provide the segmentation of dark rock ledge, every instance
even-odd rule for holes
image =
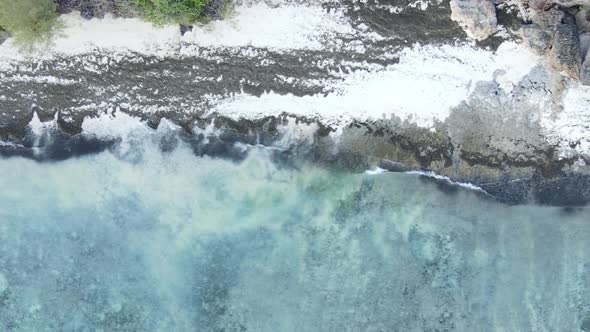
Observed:
[[[310,119],[298,118],[288,115],[251,120],[244,119],[236,120],[217,115],[205,117],[194,117],[178,123],[179,129],[175,131],[158,130],[159,122],[140,113],[128,112],[132,115],[142,117],[146,124],[154,130],[153,137],[164,151],[172,149],[182,141],[189,145],[197,155],[209,155],[239,160],[246,156],[240,144],[272,146],[280,146],[276,153],[276,160],[290,164],[306,160],[327,167],[360,172],[376,165],[394,172],[402,172],[414,170],[433,171],[438,174],[447,176],[453,181],[471,183],[480,187],[500,202],[511,204],[534,203],[561,206],[581,206],[590,202],[590,175],[573,169],[574,160],[557,158],[557,147],[540,142],[530,144],[519,142],[517,137],[509,138],[516,147],[523,144],[521,150],[512,154],[490,147],[485,136],[475,142],[469,137],[470,147],[461,135],[467,135],[467,130],[460,133],[448,126],[462,117],[457,111],[447,123],[441,123],[435,132],[393,119],[367,122],[355,121],[345,128],[337,141],[330,135],[334,130]],[[116,149],[119,139],[102,139],[81,133],[70,126],[61,126],[66,122],[58,114],[57,121],[39,136],[26,127],[22,137],[2,137],[11,144],[0,144],[0,156],[21,156],[41,161],[55,161],[90,153],[95,153],[110,149]],[[284,129],[291,120],[303,125],[316,124],[317,128],[313,135],[313,141],[293,141],[284,146]],[[482,130],[486,123],[474,124],[471,130]],[[204,131],[212,123],[215,130]],[[477,148],[472,144],[483,144]]]

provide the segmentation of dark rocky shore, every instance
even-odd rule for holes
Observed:
[[[442,1],[423,10],[412,8],[397,14],[371,1],[364,5],[353,2],[326,2],[325,7],[335,6],[348,8],[350,20],[388,38],[384,41],[361,41],[366,49],[362,54],[340,50],[297,50],[287,53],[254,47],[248,50],[260,56],[244,56],[244,50],[230,47],[203,49],[208,57],[152,57],[140,54],[127,54],[122,60],[98,51],[70,58],[22,62],[8,70],[1,71],[0,128],[0,153],[4,156],[23,156],[42,161],[59,160],[113,148],[119,141],[95,137],[82,132],[83,119],[117,111],[142,119],[150,128],[157,129],[163,117],[181,128],[173,136],[165,135],[160,138],[164,151],[183,139],[198,153],[240,159],[244,153],[235,143],[276,146],[284,140],[286,133],[282,128],[293,122],[316,127],[311,141],[292,142],[276,155],[286,160],[309,160],[323,165],[362,172],[375,164],[392,171],[429,170],[456,181],[475,184],[500,201],[511,204],[535,203],[564,206],[580,206],[590,201],[590,158],[584,154],[561,156],[559,144],[546,138],[539,124],[528,116],[526,106],[520,100],[540,91],[556,91],[563,87],[563,80],[586,80],[588,64],[583,55],[585,33],[578,3],[564,7],[554,5],[541,8],[480,1],[464,1]],[[330,86],[322,85],[322,80],[340,79],[318,63],[327,59],[336,63],[347,61],[354,72],[367,64],[385,67],[400,60],[386,55],[415,43],[442,45],[469,40],[467,35],[478,40],[479,47],[493,50],[505,39],[523,43],[547,58],[548,69],[537,69],[522,80],[508,96],[499,88],[497,82],[477,82],[471,99],[453,108],[448,118],[435,124],[435,128],[424,128],[395,116],[388,119],[351,122],[334,138],[337,129],[317,119],[288,114],[252,119],[236,119],[212,112],[211,95],[223,96],[241,92],[259,96],[270,90],[282,95],[304,96],[330,93]],[[28,126],[35,115],[42,122],[56,121],[40,134]],[[79,10],[87,3],[81,0],[60,2],[61,11]],[[107,6],[81,12],[86,17],[100,16],[116,10]],[[223,80],[196,80],[191,75],[191,68],[200,68],[199,76],[222,76]],[[486,2],[488,10],[472,11],[479,2]],[[469,13],[494,16],[486,19],[469,17]],[[293,77],[291,82],[276,80],[279,75]],[[45,77],[57,77],[61,80],[48,85]],[[498,23],[505,27],[505,34],[496,33]],[[531,15],[524,17],[518,13],[524,8]],[[403,1],[397,6],[408,6],[412,1]]]
[[[510,204],[534,203],[561,206],[578,206],[587,204],[590,199],[590,175],[571,170],[572,160],[555,160],[555,147],[547,145],[531,146],[512,155],[489,147],[472,151],[453,139],[450,132],[433,134],[421,128],[408,128],[395,121],[381,122],[356,122],[345,128],[338,143],[328,135],[333,129],[321,126],[315,133],[312,145],[305,142],[292,144],[276,152],[276,161],[295,166],[303,160],[313,162],[328,167],[361,172],[375,165],[392,172],[430,171],[449,176],[452,181],[470,183],[480,187],[497,200]],[[238,161],[244,158],[247,153],[239,144],[275,146],[285,137],[279,128],[293,121],[309,123],[309,119],[298,119],[288,116],[281,118],[271,117],[255,120],[235,120],[219,116],[212,116],[207,118],[192,118],[195,127],[190,131],[185,127],[173,132],[157,132],[158,125],[146,118],[147,123],[154,126],[154,138],[164,151],[172,149],[182,142],[191,146],[195,154],[228,158]],[[121,140],[99,138],[82,133],[76,134],[68,133],[58,128],[50,127],[39,136],[29,131],[22,139],[12,139],[10,144],[0,145],[0,154],[4,156],[21,156],[41,161],[55,161],[116,148]],[[216,129],[208,134],[205,129],[213,123]],[[482,147],[488,144],[483,138],[480,142]],[[510,143],[518,144],[516,139]]]

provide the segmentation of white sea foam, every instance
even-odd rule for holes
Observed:
[[[238,6],[233,15],[221,21],[214,21],[206,25],[197,27],[181,36],[177,26],[156,27],[149,23],[135,18],[115,18],[108,15],[102,19],[84,19],[76,12],[61,16],[65,26],[63,32],[55,39],[49,49],[39,50],[38,54],[34,54],[36,58],[50,58],[56,55],[73,55],[87,53],[98,49],[107,51],[126,52],[135,52],[158,55],[191,54],[190,50],[195,46],[206,47],[239,47],[252,46],[256,47],[287,50],[292,49],[323,49],[330,46],[346,46],[336,37],[341,36],[380,39],[378,34],[353,28],[342,10],[326,10],[320,5],[291,5],[287,4],[275,7],[271,7],[262,2],[249,6]],[[19,49],[10,38],[0,48],[0,58],[24,58]],[[362,49],[362,45],[353,45],[351,49]]]
[[[568,158],[579,155],[590,157],[590,87],[576,82],[570,84],[565,90],[562,101],[562,110],[556,114],[548,112],[541,118],[541,123],[545,129],[548,137],[551,142],[560,146],[560,156],[563,158]]]
[[[29,128],[33,134],[38,135],[42,134],[43,129],[44,125],[39,118],[37,112],[34,112],[31,120],[28,125]]]
[[[378,167],[375,167],[365,171],[365,174],[370,175],[377,175],[385,173],[389,172],[388,171],[382,168]]]
[[[496,53],[467,45],[420,46],[415,45],[388,56],[399,56],[399,63],[383,68],[374,65],[360,64],[362,69],[351,73],[345,73],[348,63],[330,65],[341,69],[333,73],[335,80],[314,80],[313,85],[327,87],[328,95],[301,96],[283,95],[270,91],[258,97],[244,93],[224,98],[212,97],[215,107],[210,111],[236,118],[255,118],[286,113],[314,118],[338,128],[355,119],[363,120],[396,117],[414,122],[421,126],[430,127],[436,120],[445,121],[453,107],[468,99],[478,81],[495,80],[501,89],[508,92],[540,61],[523,47],[513,43],[503,43]],[[88,70],[100,72],[102,66],[108,66],[108,52],[136,52],[171,56],[186,55],[196,52],[206,57],[208,52],[202,50],[223,47],[242,48],[242,53],[260,52],[263,47],[287,52],[293,49],[317,50],[340,46],[336,36],[354,36],[367,41],[383,38],[362,28],[354,28],[341,10],[326,11],[320,5],[305,5],[283,4],[273,7],[260,3],[251,6],[239,6],[231,18],[199,27],[181,37],[176,27],[158,28],[138,19],[112,18],[85,20],[75,13],[63,16],[66,26],[64,33],[43,56],[67,55],[72,56],[98,49],[105,53],[106,61],[87,64]],[[587,110],[590,104],[588,88],[575,86],[567,90],[563,101],[564,111],[556,116],[546,116],[543,121],[549,136],[561,144],[563,157],[573,153],[590,153],[590,145],[587,125],[590,121]],[[14,70],[18,63],[14,62],[22,57],[9,39],[0,48],[0,67],[4,70]],[[21,74],[2,80],[9,81],[32,81],[51,84],[71,84],[76,82],[49,76],[32,76]],[[154,111],[152,106],[128,105],[136,111],[139,106],[143,112]],[[97,130],[99,121],[92,124],[95,132],[103,134],[114,129]],[[291,77],[278,78],[288,82]],[[573,150],[569,143],[577,143]]]
[[[282,137],[279,141],[274,144],[275,147],[286,149],[301,144],[312,145],[314,141],[314,137],[318,129],[318,124],[314,122],[309,124],[301,122],[294,118],[290,117],[279,118],[282,124],[277,128]]]
[[[58,113],[55,113],[54,118],[48,121],[44,122],[41,121],[37,113],[38,112],[33,112],[33,116],[28,125],[28,127],[35,136],[39,137],[45,133],[49,130],[57,127],[57,121]]]
[[[215,124],[215,119],[212,119],[210,123],[206,125],[203,129],[196,125],[193,128],[193,133],[198,136],[199,135],[203,135],[204,137],[203,144],[208,144],[209,142],[209,137],[212,136],[216,135],[220,132],[216,129]]]
[[[407,174],[423,176],[428,177],[447,182],[447,183],[455,185],[471,190],[482,192],[487,194],[487,192],[482,188],[471,183],[460,182],[456,182],[452,180],[448,177],[437,174],[432,171],[425,171],[416,170],[412,171],[407,171],[402,173]],[[389,171],[377,166],[365,171],[364,174],[372,176],[378,175],[386,173],[389,173]]]
[[[431,171],[407,171],[409,172],[405,172],[405,174],[413,174],[417,175],[430,177],[439,180],[443,181],[471,190],[482,192],[488,194],[485,190],[480,187],[470,183],[461,182],[457,182],[453,181],[448,177],[437,174],[435,172]]]
[[[467,45],[422,46],[418,45],[405,49],[399,54],[400,62],[383,70],[360,71],[345,76],[343,81],[327,82],[335,92],[325,95],[303,96],[283,95],[270,91],[258,97],[243,93],[223,100],[211,111],[236,118],[258,118],[286,113],[315,118],[334,126],[345,125],[353,119],[371,119],[388,118],[392,115],[415,122],[419,125],[429,127],[437,120],[442,121],[448,117],[452,107],[468,99],[477,81],[496,80],[500,88],[508,92],[533,68],[538,64],[538,59],[521,46],[513,43],[503,43],[496,53]]]
[[[187,33],[182,37],[182,41],[203,46],[214,46],[235,47],[246,46],[263,47],[279,49],[323,49],[333,43],[333,38],[339,35],[356,35],[364,33],[353,28],[342,10],[333,10],[329,12],[318,5],[286,5],[275,7],[270,7],[262,2],[248,7],[238,7],[234,16],[222,21],[215,21],[204,27],[198,27]],[[377,34],[370,34],[375,38],[379,38]]]
[[[8,141],[8,142],[1,140],[0,141],[0,146],[5,147],[23,147],[21,146],[23,145],[12,142]]]
[[[5,77],[5,75],[0,73],[0,80],[11,82],[32,82],[50,84],[69,85],[77,83],[77,81],[69,79],[65,79],[53,76],[34,76],[18,74],[9,77]]]
[[[436,121],[446,119],[452,108],[468,98],[476,82],[484,80],[496,80],[501,88],[507,92],[538,63],[538,59],[525,49],[513,43],[503,43],[496,53],[469,45],[420,46],[416,45],[387,56],[399,56],[400,62],[384,69],[380,66],[363,63],[356,63],[362,69],[349,73],[347,63],[333,63],[329,68],[340,68],[331,74],[339,79],[314,81],[313,85],[324,86],[331,94],[307,96],[282,95],[270,91],[259,97],[244,93],[216,100],[217,106],[211,111],[233,117],[255,118],[286,113],[314,118],[336,127],[344,125],[354,119],[375,119],[394,116],[428,127]],[[249,6],[238,6],[234,15],[227,19],[199,27],[181,37],[176,27],[157,28],[139,19],[111,18],[85,20],[75,13],[63,16],[66,26],[63,36],[56,39],[53,47],[42,56],[67,55],[72,56],[98,49],[102,52],[135,52],[171,56],[188,55],[209,56],[205,50],[220,47],[235,47],[246,53],[259,52],[267,48],[285,52],[294,49],[317,50],[322,49],[343,48],[358,52],[364,51],[362,44],[344,43],[337,37],[357,38],[364,41],[384,38],[362,26],[354,28],[342,10],[326,10],[320,5],[282,4],[273,8],[262,2]],[[4,67],[7,71],[14,66],[13,57],[21,57],[10,40],[0,47],[0,58],[4,58]],[[108,57],[105,62],[96,61],[86,64],[87,69],[96,72],[109,63]],[[54,78],[47,78],[48,83],[54,82]]]
[[[142,121],[139,118],[131,116],[115,108],[114,112],[103,113],[96,117],[86,117],[82,124],[82,131],[86,134],[92,135],[103,139],[124,138],[128,138],[130,135],[138,133],[146,133],[152,130]]]

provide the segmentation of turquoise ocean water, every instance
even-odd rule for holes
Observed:
[[[392,173],[358,174],[331,170],[303,163],[295,167],[278,166],[264,149],[254,148],[243,162],[196,156],[186,147],[164,152],[146,143],[131,159],[113,151],[50,163],[40,163],[20,158],[0,159],[0,331],[577,331],[590,322],[590,211],[581,209],[502,205],[468,190],[440,191],[437,185],[416,175]]]

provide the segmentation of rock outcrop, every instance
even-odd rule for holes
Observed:
[[[553,38],[549,55],[549,58],[553,67],[557,70],[564,73],[573,78],[580,79],[581,62],[582,62],[581,56],[580,41],[577,28],[574,17],[570,13],[565,13],[564,19],[556,27],[555,34]]]
[[[489,0],[451,0],[450,5],[452,13],[451,18],[461,26],[468,35],[468,36],[477,40],[484,40],[497,31],[497,18],[494,3]]]
[[[590,32],[590,11],[584,8],[581,8],[576,14],[575,16],[578,29],[581,33],[584,32]]]
[[[586,85],[590,85],[590,56],[588,55],[590,48],[590,12],[584,10],[580,10],[576,16],[577,25],[580,32],[579,36],[582,59],[582,65],[580,73],[580,79],[582,83]]]
[[[555,70],[572,78],[580,80],[585,84],[590,84],[590,63],[585,63],[588,43],[590,43],[590,38],[584,34],[590,33],[590,16],[586,8],[569,8],[573,6],[590,5],[590,0],[569,1],[521,0],[520,9],[528,9],[521,13],[523,24],[519,31],[525,45],[539,55],[545,57]],[[498,29],[498,22],[494,2],[487,0],[450,0],[450,7],[452,12],[451,18],[459,24],[469,37],[479,41],[485,40],[494,34]],[[503,0],[496,3],[503,4]]]
[[[522,26],[521,31],[524,44],[531,50],[540,55],[545,55],[547,51],[551,48],[557,28],[561,23],[564,17],[564,12],[554,8],[550,10],[534,13],[531,18],[531,23]]]
[[[549,10],[533,13],[531,17],[533,23],[522,26],[521,31],[524,44],[536,53],[546,57],[556,71],[564,73],[573,78],[579,79],[582,66],[582,54],[580,41],[575,16],[554,7]]]
[[[588,85],[590,85],[590,61],[588,61],[589,56],[586,53],[586,59],[583,63],[581,67],[580,76],[580,80],[583,84]]]
[[[545,10],[549,8],[554,5],[567,8],[575,6],[590,6],[590,0],[527,0],[529,7],[535,10]]]

